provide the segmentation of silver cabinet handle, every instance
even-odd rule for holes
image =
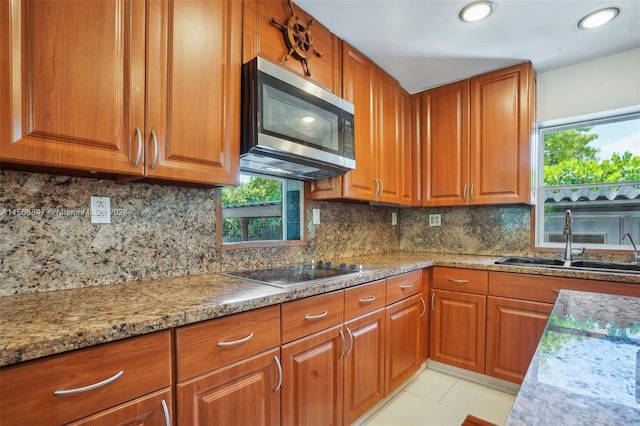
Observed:
[[[474,190],[475,184],[471,184],[470,191],[470,198],[471,202],[474,202]]]
[[[278,370],[279,376],[278,384],[277,385],[274,390],[275,392],[279,391],[282,385],[283,381],[283,371],[281,363],[278,357],[279,356],[274,356],[274,359]]]
[[[327,317],[328,311],[326,310],[320,314],[316,315],[311,315],[309,314],[305,315],[305,319],[308,320],[312,320],[324,318],[326,315]]]
[[[421,304],[422,302],[423,308],[423,309],[421,313],[420,312],[420,317],[422,318],[426,312],[427,308],[426,309],[426,304],[423,298],[421,296],[420,299]]]
[[[157,137],[155,131],[151,130],[151,135],[154,145],[154,153],[153,160],[151,166],[152,171],[156,167],[158,158],[158,142]]]
[[[408,283],[410,284],[405,284],[398,286],[402,289],[408,289],[413,287],[413,283]]]
[[[253,331],[246,337],[238,340],[226,342],[227,341],[219,341],[218,344],[219,347],[223,347],[236,345],[248,342],[254,335]]]
[[[142,154],[143,147],[142,142],[142,137],[140,129],[137,125],[135,131],[136,137],[138,144],[138,149],[136,159],[134,165],[134,167],[138,167],[140,163]]]
[[[431,298],[431,310],[435,312],[434,300],[435,298],[435,293],[432,293]]]
[[[467,202],[467,198],[466,194],[467,190],[467,184],[464,184],[463,189],[463,202],[465,203]]]
[[[457,279],[448,279],[448,281],[457,284],[465,284],[469,283],[469,280]]]
[[[363,298],[359,298],[359,302],[362,303],[370,303],[374,301],[375,301],[376,297],[374,296],[369,296],[371,297]]]
[[[119,378],[124,374],[123,369],[113,376],[107,379],[100,382],[83,387],[65,390],[59,390],[53,391],[54,395],[63,395],[79,393],[88,391],[104,386],[113,382]]]
[[[380,191],[380,181],[378,178],[374,178],[375,186],[375,190],[374,195],[376,198],[379,197]]]
[[[340,359],[342,359],[343,358],[345,354],[345,350],[346,340],[344,334],[342,330],[339,330],[339,334],[341,338],[342,344],[341,352],[339,358]]]
[[[349,356],[353,349],[354,345],[354,337],[350,329],[347,327],[346,329],[350,339],[350,343],[349,348],[346,353],[346,356]]]
[[[384,192],[384,185],[382,180],[380,179],[379,178],[380,186],[380,191],[379,195],[382,196]]]
[[[165,426],[171,426],[170,416],[167,404],[165,400],[163,399],[161,402],[162,407],[165,418]]]

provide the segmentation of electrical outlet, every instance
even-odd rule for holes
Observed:
[[[397,217],[397,212],[392,212],[391,220],[391,224],[393,225],[397,225],[398,222]]]
[[[313,215],[312,221],[314,225],[320,224],[320,209],[312,209],[312,217]]]
[[[441,226],[441,215],[439,214],[430,214],[429,217],[429,226]]]
[[[101,197],[91,196],[91,211],[91,223],[111,223],[110,216],[110,197]]]

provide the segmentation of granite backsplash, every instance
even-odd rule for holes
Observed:
[[[307,203],[306,229],[308,237],[306,245],[218,251],[216,244],[216,191],[141,183],[118,183],[114,181],[3,170],[0,174],[0,295],[4,296],[143,280],[203,274],[234,269],[294,263],[312,258],[327,259],[392,252],[400,250],[451,253],[500,255],[508,253],[524,255],[529,251],[530,225],[530,207],[520,206],[438,208],[402,208],[356,203],[311,201]],[[91,195],[111,197],[111,208],[123,214],[113,215],[111,224],[92,224],[88,215],[78,213],[88,208]],[[428,226],[428,214],[442,214],[442,227]],[[321,209],[321,225],[312,225],[311,208]],[[391,212],[399,213],[399,225],[391,225]],[[10,213],[14,209],[22,209],[22,215]]]

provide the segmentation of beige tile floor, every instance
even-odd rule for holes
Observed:
[[[502,392],[462,379],[444,374],[427,368],[414,380],[372,416],[367,419],[363,424],[367,426],[407,426],[411,425],[430,426],[459,426],[469,413],[484,420],[500,425],[504,424],[515,399],[514,395]]]

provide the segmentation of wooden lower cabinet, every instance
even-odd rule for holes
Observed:
[[[233,425],[231,424],[274,426],[280,424],[280,390],[282,378],[279,362],[280,352],[277,348],[181,383],[177,387],[177,425]]]
[[[351,424],[383,398],[384,394],[384,364],[385,348],[384,344],[385,332],[385,309],[381,309],[349,321],[345,323],[348,345],[344,358],[344,425]]]
[[[485,341],[486,301],[486,296],[482,295],[439,290],[432,290],[432,304],[430,357],[434,360],[480,373],[484,373]]]
[[[422,352],[421,345],[424,341],[420,335],[421,317],[427,313],[421,296],[418,294],[386,307],[385,342],[385,396],[407,379],[420,368],[423,350]]]
[[[553,307],[551,304],[488,296],[487,301],[486,374],[515,383],[521,383],[530,363]]]
[[[343,411],[343,356],[345,349],[346,342],[341,324],[281,346],[282,356],[282,364],[284,380],[282,386],[282,425],[342,425]]]
[[[151,394],[83,419],[70,423],[69,426],[98,426],[131,425],[147,426],[158,425],[172,425],[172,391],[170,387],[165,389]]]

